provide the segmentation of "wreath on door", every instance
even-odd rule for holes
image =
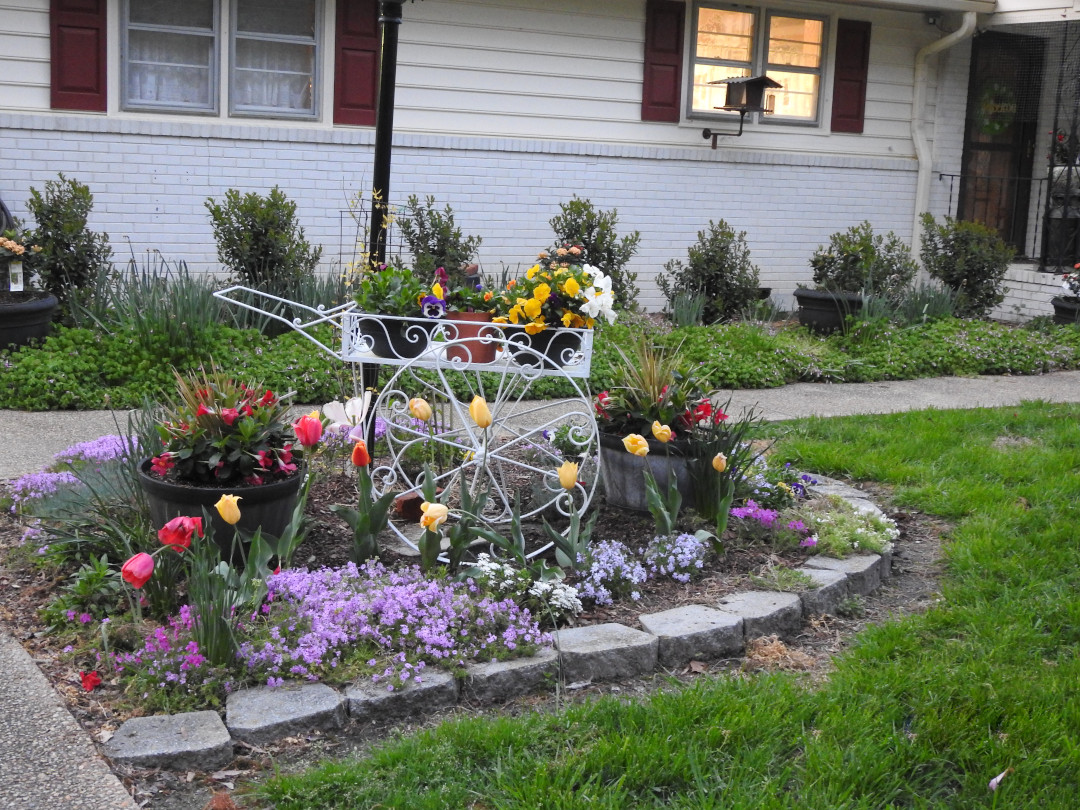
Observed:
[[[1011,88],[999,82],[994,82],[985,86],[980,96],[977,108],[977,125],[980,132],[987,135],[994,136],[1001,134],[1011,126],[1016,118],[1017,106],[1015,94]]]

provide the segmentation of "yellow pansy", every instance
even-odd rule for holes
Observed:
[[[536,319],[541,314],[543,303],[543,301],[533,298],[526,302],[523,309],[525,315],[531,319]]]
[[[575,278],[571,277],[564,283],[563,288],[565,294],[572,298],[577,296],[581,289],[580,285]]]
[[[544,302],[551,296],[551,286],[545,283],[541,283],[534,289],[533,296],[533,300]]]
[[[530,335],[536,334],[544,330],[547,327],[545,322],[542,318],[531,322],[525,325],[525,332]]]
[[[526,278],[530,280],[534,278],[537,273],[540,269],[540,266],[537,264],[529,268],[526,272]]]
[[[574,313],[569,310],[564,310],[561,320],[565,327],[570,327],[573,320],[575,316]]]
[[[440,300],[444,299],[444,292],[442,287],[437,281],[432,288],[432,295]]]

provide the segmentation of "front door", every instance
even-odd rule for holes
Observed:
[[[958,219],[978,221],[997,230],[1002,238],[1024,256],[1031,188],[1031,172],[1037,132],[1038,99],[1041,93],[1043,56],[1043,40],[1035,37],[988,31],[973,40],[958,213]]]

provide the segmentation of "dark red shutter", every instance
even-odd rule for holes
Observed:
[[[838,19],[831,129],[835,132],[862,133],[864,126],[864,116],[870,48],[871,26],[869,22],[854,21]]]
[[[57,109],[107,111],[106,66],[106,0],[52,0],[50,7],[51,81],[51,107]]]
[[[668,0],[648,0],[646,7],[646,18],[644,70],[641,119],[647,121],[679,122],[682,100],[681,84],[684,34],[685,3]]]
[[[378,64],[380,45],[377,0],[337,0],[337,13],[335,64],[334,121],[338,124],[373,126],[375,121],[378,85]]]

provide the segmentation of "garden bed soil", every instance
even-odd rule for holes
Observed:
[[[750,644],[743,659],[693,663],[679,671],[658,673],[618,683],[589,684],[583,688],[525,697],[497,707],[472,706],[465,702],[445,714],[408,727],[419,728],[456,714],[514,714],[553,709],[566,702],[606,694],[637,697],[711,675],[736,674],[753,669],[785,669],[803,672],[811,682],[829,677],[833,656],[845,650],[855,634],[869,624],[926,610],[938,599],[937,587],[943,524],[917,513],[890,511],[885,488],[861,483],[870,498],[879,503],[902,530],[893,556],[893,576],[876,593],[851,602],[845,615],[813,617],[794,641],[763,640]],[[30,565],[19,551],[21,528],[7,512],[0,517],[0,592],[6,594],[0,606],[0,624],[24,645],[79,722],[96,742],[104,742],[131,713],[131,707],[123,705],[117,685],[108,683],[89,693],[80,688],[79,663],[64,659],[62,638],[47,633],[37,614],[65,581]],[[325,757],[337,757],[360,751],[388,735],[393,724],[377,723],[344,735],[312,735],[284,740],[270,747],[244,749],[228,770],[215,773],[178,773],[122,767],[115,769],[141,805],[156,810],[202,810],[216,791],[231,790],[236,784],[260,778],[276,767],[301,768]],[[750,577],[768,566],[798,567],[807,558],[804,552],[777,554],[763,548],[731,548],[705,575],[687,584],[652,581],[641,587],[640,601],[623,600],[610,607],[593,607],[575,621],[579,625],[614,621],[640,629],[637,616],[691,603],[715,604],[723,595],[753,587]],[[334,478],[314,485],[308,505],[314,528],[294,556],[294,566],[339,566],[348,561],[349,529],[327,508],[334,503],[355,503],[355,491],[350,479]],[[652,518],[607,508],[600,499],[594,540],[635,538],[642,546],[653,536]],[[388,564],[416,562],[414,557],[388,551]],[[216,807],[233,807],[219,797]]]

